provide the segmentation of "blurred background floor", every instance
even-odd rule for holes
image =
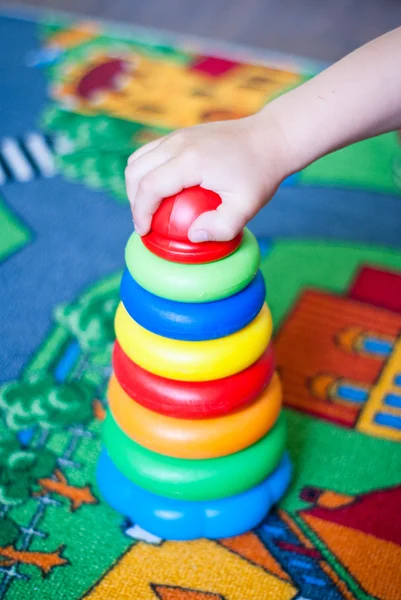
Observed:
[[[115,20],[182,33],[291,53],[326,61],[333,61],[373,38],[401,24],[401,2],[397,0],[229,0],[141,0],[21,0],[19,4],[67,11],[99,18]]]

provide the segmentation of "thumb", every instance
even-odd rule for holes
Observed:
[[[197,218],[191,226],[188,232],[188,236],[191,242],[222,241],[228,241],[233,239],[244,227],[252,215],[247,215],[232,203],[223,202],[216,210],[205,212]]]

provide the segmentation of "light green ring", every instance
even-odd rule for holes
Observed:
[[[140,286],[157,296],[175,301],[194,303],[208,302],[228,297],[238,292],[249,284],[255,276],[258,270],[260,261],[260,251],[256,238],[249,230],[245,229],[243,239],[237,250],[229,256],[214,262],[202,264],[185,264],[167,261],[155,255],[146,248],[138,234],[133,233],[128,241],[125,252],[125,258],[127,266],[132,276]]]

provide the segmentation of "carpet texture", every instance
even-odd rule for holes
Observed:
[[[257,61],[249,51],[234,48],[214,50],[211,44],[167,39],[164,35],[41,15],[36,19],[6,15],[0,18],[1,114],[0,167],[0,411],[0,599],[199,600],[276,600],[399,599],[401,586],[401,339],[401,147],[398,133],[388,134],[331,155],[286,181],[272,203],[250,225],[260,238],[268,302],[274,318],[278,367],[283,380],[290,451],[295,470],[292,486],[279,506],[256,530],[234,538],[215,541],[165,542],[122,518],[100,500],[93,473],[100,449],[100,427],[105,411],[105,388],[110,372],[110,356],[124,246],[132,227],[124,190],[123,172],[127,157],[134,148],[177,127],[249,114],[277,95],[310,77],[316,69],[310,62],[266,54]]]

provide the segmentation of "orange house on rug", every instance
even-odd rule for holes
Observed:
[[[286,406],[349,428],[353,428],[375,436],[401,441],[401,315],[387,310],[351,299],[317,291],[309,290],[304,292],[279,332],[276,341],[277,362],[283,383]]]

